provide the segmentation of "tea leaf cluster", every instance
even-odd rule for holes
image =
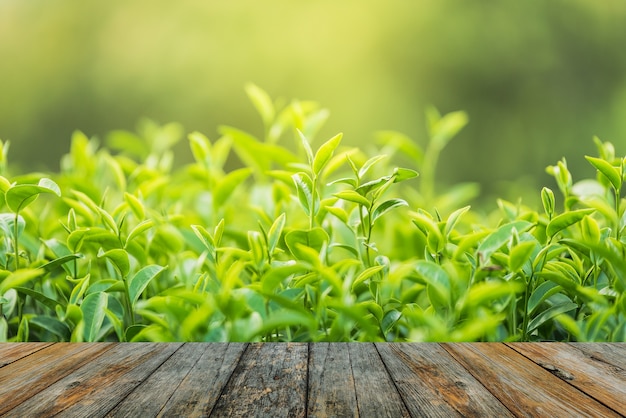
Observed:
[[[490,214],[477,211],[467,205],[478,192],[475,184],[463,184],[438,192],[434,176],[439,154],[468,121],[463,111],[443,115],[428,109],[429,139],[423,147],[399,132],[379,132],[376,146],[351,147],[343,144],[341,133],[321,142],[315,139],[329,113],[314,102],[294,101],[279,107],[260,87],[250,85],[245,89],[265,125],[261,137],[227,126],[220,127],[217,140],[196,131],[186,136],[194,161],[183,166],[175,166],[173,147],[185,138],[182,127],[174,123],[162,125],[144,119],[135,132],[113,131],[103,144],[76,131],[58,173],[10,174],[7,162],[8,142],[0,142],[0,341],[610,341],[626,341],[626,274],[625,201],[620,193],[626,176],[625,159],[616,156],[612,144],[594,139],[599,155],[585,158],[597,169],[597,178],[574,182],[564,159],[548,169],[560,194],[545,186],[540,192],[543,209],[501,200]],[[240,168],[226,169],[237,160]]]

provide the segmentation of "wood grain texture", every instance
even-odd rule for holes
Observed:
[[[198,343],[197,350],[201,352],[200,357],[177,387],[175,392],[158,414],[158,416],[169,417],[202,417],[210,414],[239,361],[248,344],[241,343],[218,343],[206,344]]]
[[[308,366],[308,407],[307,416],[312,417],[343,417],[358,416],[356,392],[348,343],[318,343],[310,345],[310,352]]]
[[[58,343],[46,347],[0,369],[0,416],[23,402],[34,397],[38,393],[73,373],[82,366],[93,361],[109,349],[113,348],[112,344],[101,343],[97,344],[84,344]],[[22,344],[16,344],[13,346],[19,348]]]
[[[256,343],[248,346],[228,383],[210,415],[220,417],[225,416],[267,417],[271,416],[282,417],[303,417],[306,413],[307,369],[308,347],[307,343]]]
[[[529,360],[504,344],[482,343],[455,343],[442,346],[515,415],[525,417],[567,417],[611,417],[619,415],[538,365]]]
[[[179,348],[180,344],[126,343],[114,344],[106,354],[92,359],[71,374],[64,377],[10,411],[11,416],[22,417],[32,417],[39,416],[98,417],[103,416],[112,409],[136,387],[159,367],[174,352]]]
[[[587,394],[622,415],[626,415],[626,370],[620,367],[598,359],[592,355],[587,355],[582,349],[584,345],[573,345],[562,343],[539,344],[531,343],[513,343],[508,345],[515,350],[554,375]]]
[[[408,411],[403,401],[385,367],[374,344],[368,343],[352,343],[347,345],[348,346],[357,396],[358,411],[360,416],[391,417],[397,418],[410,416]]]
[[[188,343],[182,346],[174,353],[153,373],[139,385],[112,410],[106,415],[112,417],[123,417],[156,416],[174,394],[180,384],[188,374],[208,347],[201,344]]]
[[[534,416],[599,417],[624,416],[623,400],[626,396],[626,344],[532,343],[264,343],[44,343],[0,343],[0,386],[0,416],[15,417],[47,416],[92,417],[213,417],[232,416],[293,417],[356,416],[373,417]]]
[[[52,343],[33,342],[35,343],[22,343],[18,344],[4,343],[0,343],[0,368],[5,366],[13,362],[51,345]]]
[[[383,343],[376,345],[387,368],[412,416],[452,417],[457,416],[490,416],[507,417],[512,416],[505,406],[500,402],[445,350],[438,344],[432,343],[408,344],[387,344]]]

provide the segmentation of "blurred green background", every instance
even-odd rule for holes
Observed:
[[[481,182],[484,194],[496,193],[508,197],[540,185],[555,186],[543,169],[565,155],[576,179],[593,173],[582,155],[595,153],[592,135],[615,144],[618,153],[626,153],[626,3],[621,0],[487,1],[436,0],[345,1],[176,1],[152,0],[91,2],[0,0],[0,138],[11,141],[10,164],[24,170],[57,169],[60,156],[68,151],[71,132],[76,129],[101,138],[111,129],[132,129],[144,115],[161,123],[180,121],[187,131],[200,130],[215,140],[217,125],[228,124],[260,134],[263,126],[243,91],[246,82],[254,82],[274,97],[316,100],[332,112],[321,138],[343,131],[346,142],[356,145],[372,141],[374,131],[385,129],[401,130],[422,144],[425,140],[424,109],[430,103],[443,112],[466,109],[471,122],[443,153],[437,176],[442,184],[470,181]],[[178,162],[190,156],[182,144]]]

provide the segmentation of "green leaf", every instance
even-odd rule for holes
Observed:
[[[309,166],[313,166],[314,155],[308,140],[300,130],[298,128],[297,132],[301,141],[302,146],[305,151],[309,165]]]
[[[444,238],[437,224],[434,220],[424,213],[418,212],[411,212],[410,215],[413,223],[422,233],[426,237],[429,250],[434,253],[438,253],[443,250],[445,243]]]
[[[203,134],[199,132],[195,131],[188,135],[188,138],[193,157],[196,162],[203,165],[207,168],[210,166],[211,158],[211,144],[208,138]]]
[[[130,271],[130,266],[129,255],[125,250],[121,249],[112,249],[107,251],[102,251],[97,255],[100,257],[105,257],[109,259],[117,269],[119,271],[122,278],[126,277]]]
[[[145,208],[142,202],[135,196],[129,193],[125,192],[124,195],[124,199],[137,219],[137,220],[142,221],[145,217]]]
[[[314,199],[313,183],[309,175],[303,172],[293,174],[292,178],[296,186],[298,197],[302,207],[307,215],[308,216],[317,214],[319,207],[318,199]]]
[[[429,122],[429,131],[431,139],[430,144],[439,150],[442,150],[446,145],[469,121],[467,114],[465,112],[461,111],[452,112],[440,117],[436,109],[430,108],[427,115]]]
[[[306,259],[306,255],[298,248],[298,244],[313,249],[317,252],[321,251],[322,247],[330,240],[328,234],[324,229],[317,227],[310,230],[292,230],[285,235],[285,242],[291,253],[298,258]]]
[[[550,217],[554,214],[555,206],[555,199],[553,191],[547,187],[543,187],[541,193],[541,198],[545,213]]]
[[[545,281],[538,286],[531,295],[528,302],[528,314],[532,315],[539,306],[543,302],[547,299],[554,294],[558,293],[563,290],[563,287],[551,281]]]
[[[49,272],[53,271],[56,267],[57,267],[61,266],[66,263],[75,260],[79,258],[81,258],[81,256],[77,254],[69,254],[69,255],[61,257],[60,257],[45,264],[39,267]]]
[[[271,99],[267,92],[251,82],[245,85],[245,90],[249,98],[258,112],[261,116],[265,126],[269,128],[275,117],[275,109]]]
[[[431,304],[436,308],[451,306],[451,283],[449,275],[441,266],[433,262],[424,260],[421,260],[416,263],[415,269],[418,274],[427,284],[428,293]]]
[[[312,167],[314,175],[319,175],[333,155],[334,152],[339,145],[341,141],[343,134],[339,133],[320,146],[318,150],[313,159]]]
[[[376,221],[376,220],[389,211],[395,208],[403,206],[408,206],[408,204],[405,200],[401,199],[391,199],[382,203],[375,208],[372,215],[372,222],[371,220],[372,226]]]
[[[557,304],[542,312],[534,318],[528,325],[527,332],[530,334],[537,328],[547,322],[560,315],[577,309],[578,305],[574,303],[570,302],[562,302]]]
[[[550,238],[554,236],[559,232],[580,221],[587,215],[592,213],[596,210],[592,208],[585,208],[587,209],[582,209],[571,211],[566,212],[556,216],[549,223],[546,229],[546,233]]]
[[[35,300],[55,312],[57,305],[61,305],[65,309],[65,303],[58,301],[47,296],[40,292],[33,289],[18,286],[14,287],[17,292],[31,297]]]
[[[102,292],[93,293],[85,297],[80,307],[83,316],[84,328],[84,340],[88,342],[92,342],[96,341],[105,316],[105,310],[107,307],[108,297],[106,293]]]
[[[366,174],[374,165],[378,163],[384,159],[388,158],[388,156],[383,154],[379,154],[372,157],[368,159],[358,171],[358,179],[362,179]]]
[[[131,302],[133,306],[138,299],[141,294],[152,280],[167,268],[157,265],[148,265],[140,270],[129,280],[128,285],[129,297]]]
[[[419,173],[417,171],[405,168],[401,168],[397,167],[393,170],[394,183],[398,183],[404,181],[414,178],[418,177]]]
[[[40,276],[44,274],[46,270],[40,269],[22,269],[12,272],[7,276],[0,282],[0,294],[5,293],[8,289],[19,287]]]
[[[44,331],[49,332],[57,337],[59,341],[69,341],[71,333],[69,326],[65,323],[53,317],[45,315],[39,315],[34,317],[29,320],[31,326],[34,326]]]
[[[532,222],[524,221],[516,221],[501,226],[495,231],[488,235],[486,239],[479,245],[478,252],[481,258],[481,264],[487,263],[493,253],[501,248],[506,243],[510,240],[514,229],[519,233],[527,230],[533,226]]]
[[[268,249],[270,254],[273,253],[280,239],[286,220],[286,216],[283,212],[274,222],[270,228],[268,235]]]
[[[524,285],[518,282],[484,281],[471,286],[468,292],[465,300],[464,307],[475,307],[481,305],[489,304],[501,298],[513,295],[524,290]]]
[[[371,203],[367,198],[357,192],[353,190],[344,190],[332,195],[340,199],[353,202],[368,208],[370,207]]]
[[[61,193],[59,186],[53,181],[47,178],[42,178],[37,185],[30,185],[24,184],[11,186],[7,191],[5,197],[7,206],[9,207],[12,212],[17,213],[34,201],[41,193],[54,194],[60,197]]]
[[[515,246],[510,250],[509,259],[509,267],[510,271],[515,272],[519,271],[527,261],[529,261],[532,254],[534,250],[538,244],[536,241],[524,241]]]
[[[215,210],[221,210],[227,200],[250,175],[252,171],[250,168],[241,168],[231,172],[218,182],[214,194],[213,202]]]
[[[146,231],[154,226],[154,221],[151,219],[147,219],[136,225],[130,232],[126,240],[126,245],[140,235]]]
[[[109,228],[111,232],[117,236],[119,235],[119,230],[117,225],[113,217],[105,210],[99,207],[98,206],[97,211],[100,215],[104,225]]]
[[[614,166],[610,163],[602,159],[588,156],[585,156],[585,159],[592,165],[601,173],[606,177],[615,190],[620,191],[622,184],[622,178],[621,169]]]
[[[385,266],[374,266],[366,269],[357,276],[353,282],[350,289],[354,292],[357,287],[362,283],[376,274],[385,268]]]
[[[466,206],[462,208],[454,211],[448,218],[445,225],[444,235],[449,238],[450,235],[459,220],[465,213],[469,211],[470,206]]]

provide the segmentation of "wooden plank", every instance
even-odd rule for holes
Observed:
[[[513,343],[508,345],[515,350],[554,375],[572,385],[622,415],[626,415],[626,370],[606,362],[600,361],[593,357],[587,355],[580,349],[581,345],[571,345],[563,343],[546,343],[542,344],[530,343]]]
[[[597,361],[613,365],[623,370],[626,370],[626,343],[568,343],[575,347],[591,359]]]
[[[106,416],[125,417],[156,416],[173,395],[181,383],[198,361],[205,351],[209,349],[209,345],[197,343],[187,343],[181,347],[141,384],[139,385],[112,410]]]
[[[98,357],[111,348],[112,344],[102,343],[85,344],[57,343],[48,346],[4,367],[0,368],[0,400],[0,416],[25,401],[31,398],[44,389],[67,376],[78,368]]]
[[[348,343],[316,343],[310,345],[308,367],[308,406],[307,417],[341,417],[358,416],[355,382],[353,376]]]
[[[196,347],[201,356],[178,385],[174,393],[162,409],[158,412],[158,416],[169,417],[191,417],[208,416],[215,405],[223,389],[229,380],[247,345],[243,343],[218,343],[204,344],[200,343]]]
[[[547,416],[605,417],[619,416],[615,412],[555,376],[502,343],[446,343],[441,345],[513,413],[518,416]]]
[[[386,366],[411,414],[415,416],[443,417],[464,416],[490,416],[507,417],[512,416],[506,407],[438,344],[432,343],[378,343],[376,345]]]
[[[266,417],[270,416],[283,417],[304,417],[306,412],[307,367],[308,345],[304,343],[255,343],[248,346],[211,414],[213,416],[240,416],[251,417],[255,416]]]
[[[116,406],[122,399],[145,379],[179,348],[181,344],[133,343],[118,343],[102,355],[94,359],[82,367],[37,394],[10,411],[10,415],[27,417],[34,416],[68,416],[101,417]]]
[[[42,349],[52,344],[53,343],[35,342],[29,343],[0,343],[0,368]]]
[[[357,396],[358,411],[360,416],[392,417],[406,417],[410,416],[409,412],[386,369],[384,364],[374,344],[370,343],[352,343],[348,346]]]

